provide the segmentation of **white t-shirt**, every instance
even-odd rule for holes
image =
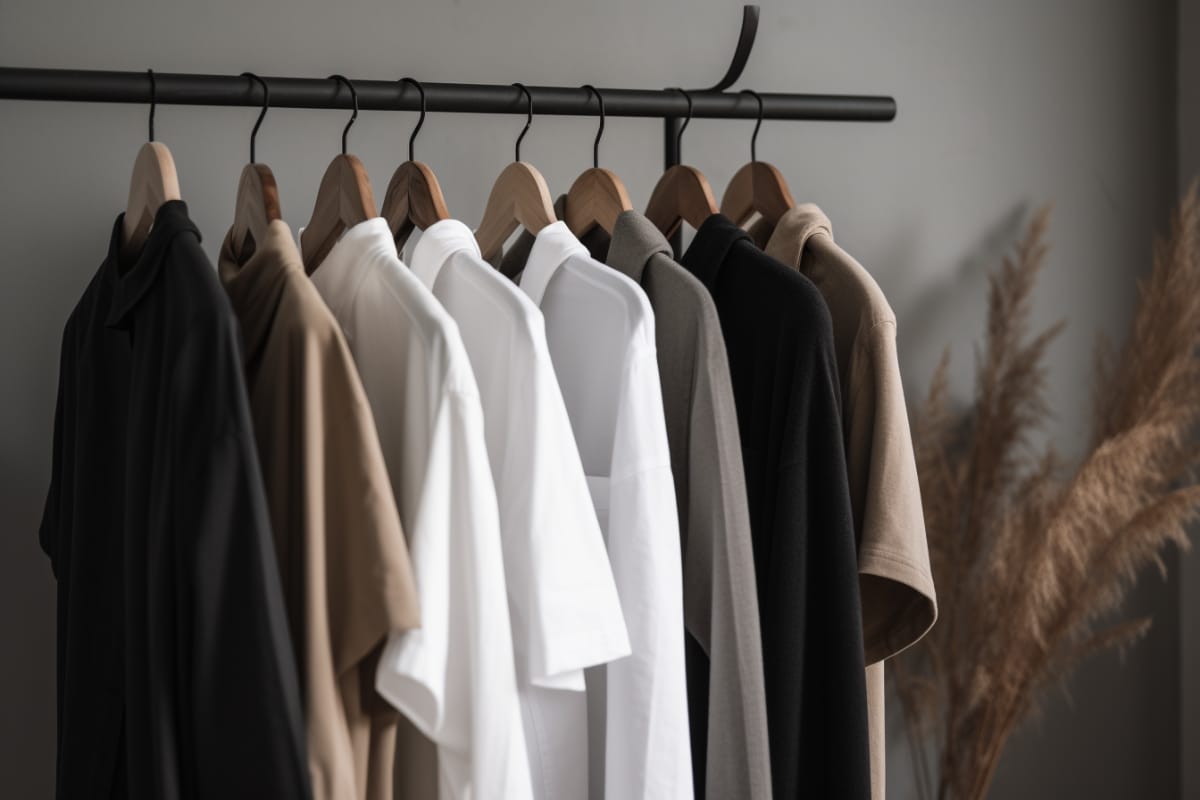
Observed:
[[[497,492],[517,675],[535,798],[542,800],[586,800],[587,772],[576,768],[587,754],[587,710],[583,669],[629,655],[630,645],[608,557],[549,352],[542,313],[524,293],[483,260],[472,231],[458,220],[437,221],[421,234],[408,261],[414,274],[428,286],[459,326],[482,399],[487,446]]]
[[[536,236],[519,284],[544,313],[549,348],[606,543],[633,652],[630,657],[587,672],[590,704],[595,684],[605,702],[590,708],[590,796],[624,800],[639,798],[693,798],[693,790],[685,671],[680,538],[656,356],[653,312],[641,287],[625,276],[595,261],[561,220],[543,228]]]
[[[409,547],[420,606],[421,628],[390,635],[377,671],[376,688],[436,745],[440,800],[486,797],[531,798],[529,768],[517,697],[496,496],[488,463],[479,394],[457,326],[428,290],[399,260],[386,220],[374,218],[349,228],[313,273],[312,280],[344,330],[372,410]],[[395,772],[398,782],[430,765],[414,755],[407,764],[402,746]]]

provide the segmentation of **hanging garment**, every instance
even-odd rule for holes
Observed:
[[[618,215],[611,236],[598,225],[579,238],[591,254],[640,283],[654,309],[657,351],[683,546],[687,673],[694,785],[697,797],[771,797],[771,783],[759,614],[744,474],[726,352],[713,300],[703,284],[673,260],[669,243],[654,224],[634,210]],[[535,237],[523,232],[505,258],[528,252]],[[559,217],[563,215],[565,195],[554,204]]]
[[[683,548],[684,610],[688,636],[685,641],[694,786],[697,798],[770,798],[771,784],[759,614],[744,474],[727,358],[713,299],[700,281],[673,260],[670,245],[658,229],[638,211],[625,211],[617,217],[611,236],[598,225],[579,238],[592,255],[639,283],[654,309],[657,353]],[[527,252],[535,237],[523,233],[511,250]],[[558,197],[555,210],[562,216],[564,196]]]
[[[801,797],[868,798],[870,790],[863,650],[853,526],[842,441],[836,364],[829,312],[810,280],[759,251],[747,234],[719,213],[702,223],[681,261],[713,294],[726,344],[741,439],[758,586],[774,798]]]
[[[886,788],[886,745],[883,660],[914,644],[933,626],[937,615],[935,589],[931,573],[917,472],[897,356],[895,315],[876,282],[864,268],[834,242],[828,217],[814,204],[801,204],[784,213],[773,231],[761,225],[752,232],[760,241],[769,234],[766,253],[810,278],[826,300],[831,316],[841,386],[842,416],[850,495],[856,529],[867,676],[873,798],[883,800]]]
[[[58,582],[58,695],[57,794],[58,798],[125,797],[137,800],[184,798],[305,798],[310,796],[297,680],[243,380],[236,320],[181,200],[162,203],[141,252],[130,265],[119,257],[122,217],[113,226],[108,255],[72,313],[64,331],[54,438],[53,471],[39,536]]]
[[[474,235],[463,223],[449,219],[434,223],[418,239],[410,258],[411,271],[427,285],[458,324],[481,395],[488,453],[497,492],[516,668],[534,795],[541,800],[587,798],[587,774],[574,768],[587,760],[587,710],[583,669],[629,655],[630,645],[607,554],[548,348],[543,316],[530,298],[482,259]]]
[[[741,450],[727,357],[714,302],[702,283],[672,259],[670,244],[650,221],[637,211],[625,211],[618,216],[607,249],[607,264],[641,284],[654,310],[658,360],[683,545],[684,610],[687,629],[687,670],[694,779],[698,798],[771,798],[771,789],[761,637],[751,534]]]
[[[693,798],[685,674],[681,560],[678,523],[655,348],[654,316],[644,292],[633,281],[594,261],[561,220],[544,227],[535,237],[518,284],[543,311],[551,355],[606,542],[632,648],[632,656],[587,672],[589,703],[589,764],[572,768],[588,771],[591,798]]]
[[[457,326],[427,289],[399,259],[386,220],[377,216],[349,228],[310,277],[345,333],[373,413],[413,564],[421,611],[421,628],[391,634],[380,661],[375,687],[412,722],[401,722],[396,769],[397,795],[409,798],[531,797],[529,769],[517,695],[496,498],[487,457],[480,398]]]
[[[316,800],[351,798],[391,800],[397,712],[374,692],[376,663],[387,634],[419,625],[416,594],[406,545],[370,409],[340,328],[306,275],[289,227],[277,219],[270,223],[252,255],[240,264],[228,234],[222,244],[217,269],[242,327],[247,387],[292,638],[295,645],[306,720],[309,768]]]

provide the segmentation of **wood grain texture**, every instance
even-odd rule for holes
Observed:
[[[280,197],[274,176],[267,164],[251,163],[244,167],[240,176],[235,204],[235,214],[231,232],[233,251],[238,257],[239,261],[243,261],[253,253],[258,243],[264,240],[269,223],[282,218]]]
[[[141,250],[159,208],[167,201],[181,199],[181,195],[178,178],[173,158],[168,148],[160,142],[151,141],[142,145],[137,154],[131,176],[128,201],[123,222],[123,236],[122,253],[127,256],[135,254]]]
[[[698,169],[684,165],[676,165],[668,169],[656,184],[647,205],[645,215],[665,236],[670,237],[684,220],[694,228],[698,228],[709,216],[718,212],[717,204],[708,181]]]
[[[506,167],[495,181],[487,202],[482,220],[476,232],[476,237],[484,259],[489,260],[498,254],[506,240],[519,226],[534,234],[557,220],[549,190],[544,178],[535,167],[527,162],[513,162]]]
[[[422,162],[408,161],[401,164],[393,174],[385,193],[381,214],[387,220],[398,250],[402,249],[409,236],[414,228],[426,229],[436,222],[450,218],[441,187],[432,169]]]
[[[325,172],[319,187],[312,215],[300,238],[301,251],[306,270],[310,274],[319,266],[344,230],[358,223],[378,216],[369,178],[360,160],[354,155],[342,154],[335,157]]]
[[[597,225],[610,234],[613,230],[617,217],[622,212],[633,208],[624,183],[612,172],[603,168],[589,168],[574,181],[567,194],[565,206],[565,221],[575,235],[580,237]]]
[[[757,212],[772,226],[779,221],[783,214],[796,204],[781,172],[774,166],[766,162],[754,161],[741,166],[725,188],[720,207],[721,213],[728,217],[737,225],[743,225]]]

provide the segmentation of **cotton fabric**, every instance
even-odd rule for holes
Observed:
[[[594,256],[641,285],[655,313],[656,349],[680,525],[683,562],[687,671],[694,787],[698,798],[770,798],[771,790],[761,638],[752,545],[739,437],[728,364],[716,309],[706,287],[674,260],[668,241],[644,215],[631,210],[618,214],[611,235],[597,225],[579,239]],[[556,207],[561,218],[564,198],[560,197]]]
[[[423,231],[409,258],[413,273],[425,283],[458,325],[480,391],[489,459],[497,492],[518,683],[535,798],[586,798],[587,774],[563,768],[586,761],[587,710],[583,669],[629,655],[630,645],[608,557],[547,344],[544,318],[533,301],[482,259],[473,232],[458,220],[446,219]]]
[[[918,641],[934,624],[937,614],[935,588],[931,573],[919,485],[896,347],[896,318],[886,298],[866,269],[835,243],[828,217],[814,204],[800,204],[784,214],[773,230],[762,224],[754,232],[760,239],[769,234],[764,251],[810,278],[824,297],[831,315],[840,378],[845,449],[852,507],[856,526],[870,718],[873,797],[882,800],[886,787],[886,746],[883,661]]]
[[[421,628],[391,634],[377,670],[376,689],[405,714],[416,730],[400,726],[396,780],[398,796],[422,798],[531,797],[529,770],[517,694],[496,497],[488,462],[480,398],[457,326],[419,279],[400,260],[385,219],[373,218],[349,228],[310,276],[346,335],[372,410],[413,563],[421,612]],[[437,780],[429,773],[436,762]]]
[[[63,334],[51,480],[38,537],[57,579],[57,798],[127,797],[136,800],[173,800],[180,798],[302,798],[311,797],[297,679],[243,379],[237,323],[182,200],[161,204],[140,254],[126,262],[120,253],[123,219],[116,218],[106,257],[67,321]]]
[[[774,798],[816,797],[867,798],[870,788],[863,646],[853,522],[841,432],[839,385],[830,314],[813,282],[758,250],[748,235],[723,215],[714,214],[700,226],[681,263],[703,282],[714,298],[726,346],[742,445],[761,621],[773,792]]]
[[[242,327],[246,382],[291,633],[296,649],[306,721],[309,768],[315,799],[362,798],[391,800],[397,712],[374,692],[374,674],[380,650],[388,634],[419,625],[416,592],[406,545],[371,412],[340,328],[307,276],[288,225],[275,219],[246,259],[234,252],[232,233],[224,237],[217,270]]]
[[[572,768],[588,770],[591,798],[693,798],[685,668],[681,555],[678,524],[655,346],[654,314],[644,293],[634,282],[590,258],[587,251],[561,220],[539,230],[523,265],[510,262],[505,267],[510,274],[523,267],[518,284],[545,315],[546,336],[607,548],[632,648],[632,656],[588,671],[589,715],[589,764]]]

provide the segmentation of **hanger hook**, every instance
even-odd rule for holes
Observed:
[[[523,139],[530,128],[533,117],[533,98],[528,88],[523,83],[515,82],[511,86],[518,87],[524,95],[527,100],[527,120],[525,125],[518,137],[515,144],[515,161],[520,161],[520,146]]]
[[[756,92],[749,89],[743,89],[738,94],[748,94],[756,99],[758,106],[758,114],[756,124],[753,131],[751,142],[751,162],[757,162],[756,149],[756,145],[758,133],[763,121],[763,98]]]
[[[420,98],[420,114],[419,119],[410,136],[409,142],[408,159],[410,162],[415,160],[414,155],[414,146],[415,140],[424,123],[426,115],[426,100],[425,91],[421,83],[410,77],[402,77],[399,82],[408,83],[415,87],[419,94]]]
[[[594,168],[598,168],[598,156],[599,146],[605,127],[605,121],[606,115],[603,97],[598,89],[589,84],[585,84],[582,88],[589,90],[589,96],[594,93],[598,99],[599,105],[599,125],[593,147],[593,164]]]
[[[150,107],[148,121],[148,141],[155,141],[154,124],[157,98],[156,87],[156,81],[153,69],[147,69],[150,85]]]
[[[240,76],[249,78],[256,82],[261,86],[264,96],[263,102],[260,113],[252,130],[250,141],[250,163],[256,163],[256,138],[269,107],[269,87],[265,80],[251,72],[243,72]]]
[[[350,129],[356,120],[359,112],[358,99],[357,92],[352,82],[344,76],[339,74],[329,75],[329,79],[343,83],[348,87],[352,97],[353,105],[353,112],[342,133],[342,154],[347,155],[347,137]]]
[[[673,90],[682,94],[687,102],[687,114],[682,124],[676,134],[676,153],[681,152],[681,146],[682,134],[692,119],[693,111],[693,101],[688,91],[678,87],[672,87]]]

